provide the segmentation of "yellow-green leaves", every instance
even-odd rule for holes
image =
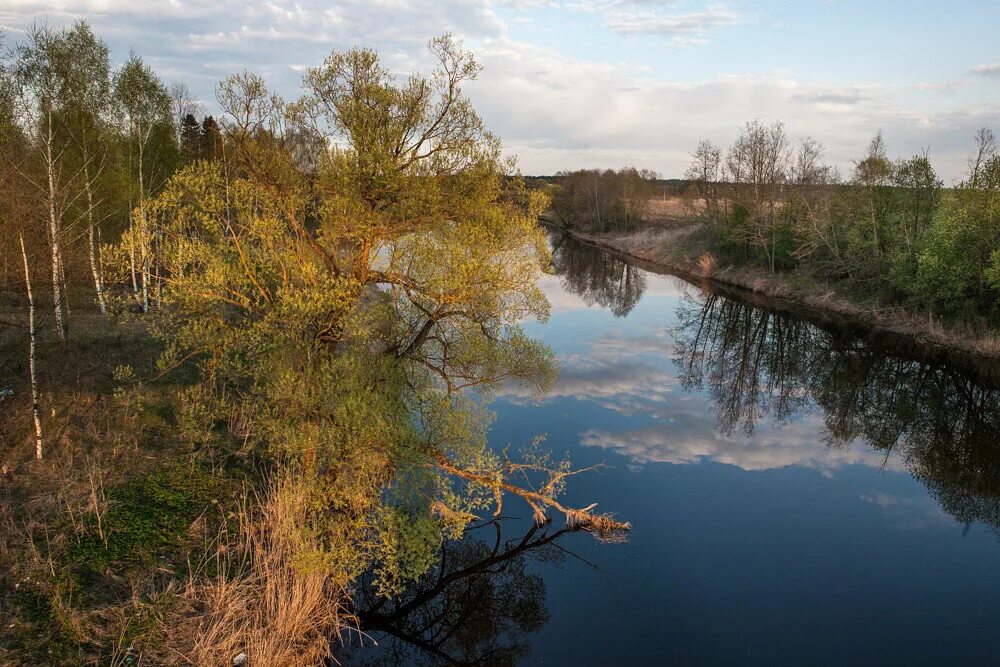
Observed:
[[[444,533],[455,538],[474,515],[493,503],[504,473],[500,459],[487,447],[486,432],[493,415],[481,403],[505,382],[518,382],[540,392],[551,382],[556,369],[551,351],[524,335],[518,324],[528,318],[546,320],[549,306],[535,282],[549,255],[535,218],[548,202],[543,193],[527,191],[463,94],[460,84],[475,76],[479,66],[449,37],[430,44],[440,65],[431,76],[396,81],[371,50],[336,53],[305,77],[305,97],[286,106],[255,76],[243,73],[223,83],[220,95],[228,115],[223,159],[187,165],[145,209],[161,290],[155,324],[170,341],[168,364],[189,356],[197,360],[214,392],[212,415],[227,415],[232,434],[263,447],[295,476],[298,492],[308,495],[307,529],[322,549],[310,557],[350,578],[374,563],[386,594],[427,570]],[[475,474],[475,480],[458,482],[439,465],[441,457]],[[185,409],[185,430],[196,434],[210,412]]]

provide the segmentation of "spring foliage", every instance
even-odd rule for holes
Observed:
[[[549,505],[571,516],[555,499],[569,466],[533,451],[518,465],[486,448],[486,433],[491,417],[482,400],[504,382],[517,382],[541,392],[555,376],[552,352],[524,335],[518,323],[526,318],[547,319],[548,304],[535,282],[550,258],[535,219],[548,202],[538,192],[528,192],[460,90],[479,69],[471,57],[447,36],[429,44],[438,66],[431,76],[395,80],[370,50],[337,52],[304,77],[305,96],[289,104],[269,92],[262,80],[246,72],[223,82],[218,96],[226,112],[226,160],[197,161],[179,171],[146,207],[156,281],[155,327],[168,343],[163,370],[193,358],[203,371],[204,383],[192,393],[190,422],[206,429],[224,419],[237,434],[274,455],[308,502],[301,559],[334,575],[341,585],[374,566],[382,592],[388,595],[429,568],[444,536],[457,536],[476,514],[498,506],[503,493],[523,495],[541,519]],[[549,479],[540,494],[511,484],[510,476],[527,472]]]

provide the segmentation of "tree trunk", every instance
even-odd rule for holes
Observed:
[[[99,267],[98,255],[99,251],[95,244],[95,222],[94,224],[92,186],[90,178],[89,167],[87,167],[85,173],[85,189],[87,202],[88,220],[88,243],[89,257],[100,313],[107,315],[107,308],[104,295],[102,274]]]
[[[28,260],[24,242],[23,235],[19,235],[20,243],[24,265],[25,282],[29,306],[29,337],[30,341],[29,352],[29,367],[32,396],[32,408],[35,433],[35,460],[43,460],[43,445],[40,412],[40,404],[35,362],[36,350],[35,306],[31,284]]]
[[[65,340],[66,332],[62,309],[62,299],[60,267],[59,226],[55,203],[56,195],[53,154],[52,149],[53,138],[51,124],[51,112],[49,112],[46,142],[46,167],[48,183],[48,209],[50,226],[52,274],[55,323],[56,333],[59,340]]]
[[[148,313],[149,305],[150,252],[151,252],[145,208],[145,199],[143,169],[143,150],[142,141],[140,140],[138,151],[138,168],[139,202],[138,206],[139,228],[139,237],[141,241],[140,252],[142,291],[142,309],[144,313]]]
[[[131,230],[129,243],[130,263],[131,280],[132,284],[133,296],[139,302],[139,294],[136,259],[136,250],[138,230],[135,221],[135,216],[130,214],[131,226]]]

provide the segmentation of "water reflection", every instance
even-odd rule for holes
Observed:
[[[1000,611],[997,539],[974,523],[1000,527],[1000,410],[994,386],[953,368],[829,324],[817,325],[630,266],[593,248],[554,240],[557,277],[547,276],[541,286],[556,306],[548,323],[526,322],[524,327],[553,347],[563,370],[552,392],[543,401],[509,386],[492,406],[499,415],[489,437],[498,450],[546,433],[552,447],[582,465],[610,463],[602,474],[582,477],[569,489],[621,509],[637,526],[628,544],[608,548],[588,540],[572,546],[599,571],[537,565],[563,556],[556,533],[537,528],[513,541],[498,537],[494,523],[474,530],[466,541],[448,545],[430,575],[398,598],[380,602],[370,591],[357,595],[365,631],[380,643],[344,657],[343,664],[993,664],[995,648],[989,640]]]
[[[351,664],[380,665],[512,665],[527,658],[531,652],[530,637],[549,621],[549,613],[545,605],[545,587],[543,578],[527,570],[528,559],[559,564],[568,552],[555,543],[573,528],[557,530],[532,525],[516,539],[505,539],[509,529],[496,520],[470,530],[463,540],[445,543],[435,568],[397,598],[381,598],[363,585],[357,595],[358,615],[362,631],[378,642],[378,650],[368,651],[372,656],[351,656]]]
[[[675,336],[675,362],[681,367],[681,384],[689,391],[707,390],[717,414],[719,430],[724,433],[742,432],[748,436],[765,420],[779,425],[817,408],[822,416],[821,440],[829,448],[871,447],[887,459],[895,451],[913,475],[924,482],[946,512],[962,522],[980,521],[1000,529],[1000,392],[951,367],[887,353],[856,336],[813,324],[719,295],[711,294],[681,302]]]
[[[576,241],[562,234],[553,240],[553,268],[556,274],[563,278],[566,290],[580,297],[589,305],[596,304],[609,309],[616,317],[623,317],[630,313],[640,300],[646,288],[645,272],[631,265],[625,261],[598,248]]]

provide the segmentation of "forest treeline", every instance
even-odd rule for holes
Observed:
[[[553,179],[556,186],[548,189],[551,199],[551,207],[563,224],[603,232],[623,232],[633,230],[647,221],[651,197],[656,193],[659,176],[655,172],[627,167],[617,170],[588,169],[558,172]]]
[[[520,321],[547,318],[548,304],[535,281],[551,258],[536,219],[548,202],[544,194],[527,188],[461,90],[480,70],[473,57],[448,35],[429,42],[432,73],[397,79],[370,49],[338,51],[304,74],[300,99],[285,101],[252,72],[236,73],[216,88],[217,119],[204,115],[184,84],[168,85],[135,53],[113,68],[107,45],[83,22],[61,30],[38,25],[4,51],[0,79],[0,210],[3,301],[2,355],[4,521],[0,659],[20,664],[321,664],[342,632],[358,627],[351,592],[359,577],[381,598],[392,598],[433,570],[445,541],[505,511],[505,499],[514,498],[541,524],[556,514],[570,527],[615,540],[629,525],[559,499],[573,466],[534,443],[497,453],[486,445],[491,414],[483,404],[503,382],[543,392],[557,372],[552,352],[523,333]]]
[[[823,160],[823,146],[809,137],[793,145],[781,124],[750,123],[744,126],[736,142],[725,152],[704,140],[695,151],[689,173],[713,233],[715,249],[725,261],[760,264],[772,272],[797,268],[825,280],[836,281],[889,301],[953,315],[994,318],[1000,289],[1000,164],[995,135],[986,127],[975,134],[965,180],[945,189],[927,153],[891,160],[881,133],[877,133],[845,179]]]
[[[898,305],[976,324],[996,322],[1000,309],[1000,158],[996,136],[986,127],[972,137],[967,173],[961,182],[945,188],[927,153],[891,159],[882,134],[878,132],[845,176],[824,161],[824,147],[812,137],[794,142],[780,122],[769,125],[755,120],[744,125],[734,143],[726,150],[704,139],[693,152],[684,190],[686,210],[669,215],[705,222],[699,245],[720,266],[758,267],[769,274],[793,272],[888,305]],[[649,208],[659,190],[654,174],[625,168],[619,171],[586,170],[556,174],[547,187],[553,202],[551,210],[562,223],[594,234],[630,232],[656,221]]]

